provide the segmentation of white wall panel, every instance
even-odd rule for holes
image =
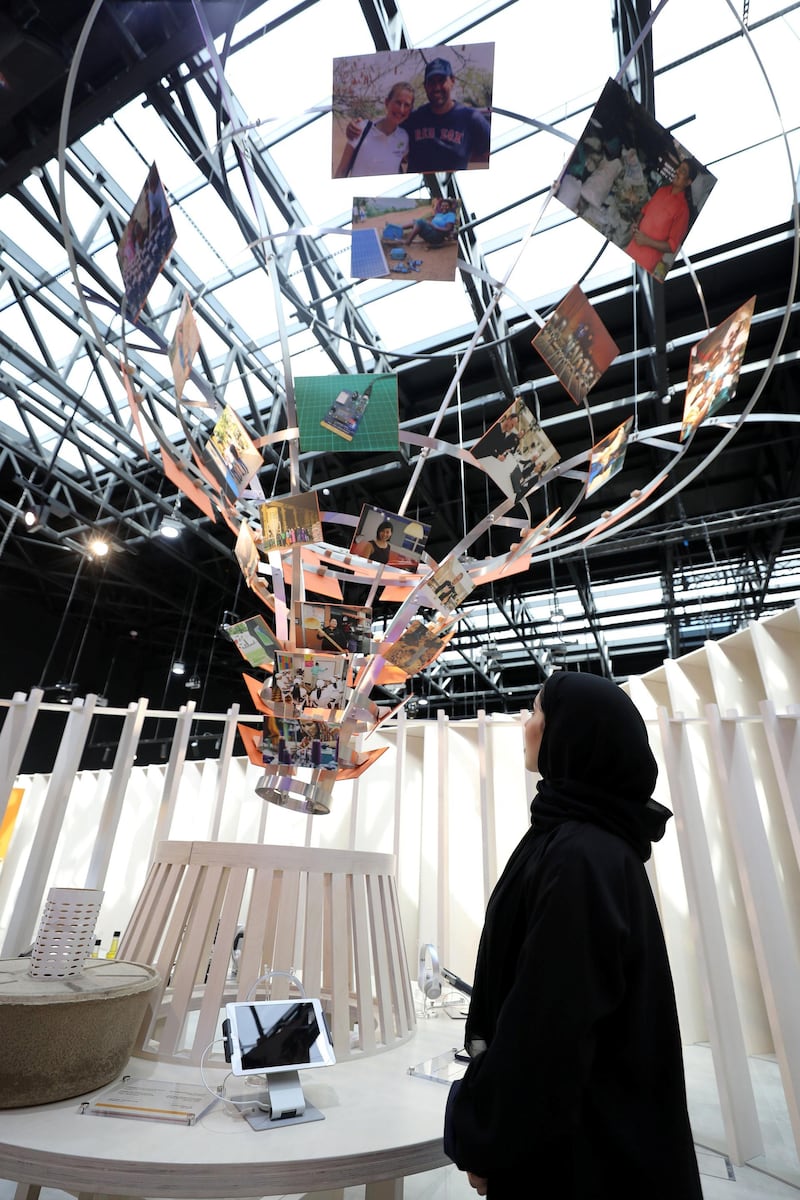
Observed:
[[[685,721],[685,738],[691,760],[718,895],[726,897],[720,912],[734,983],[738,997],[747,1051],[752,1054],[770,1052],[772,1040],[760,985],[757,966],[731,834],[720,794],[720,781],[712,750],[705,708],[714,701],[715,692],[705,649],[684,658],[664,663],[674,717]],[[680,799],[675,796],[673,807]]]

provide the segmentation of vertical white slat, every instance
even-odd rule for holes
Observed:
[[[332,1018],[331,1030],[335,1051],[339,1057],[350,1057],[350,1024],[349,949],[351,925],[348,898],[348,876],[338,870],[330,875],[330,900],[327,912],[328,927],[326,941],[330,948],[330,983]]]
[[[223,895],[227,881],[228,869],[219,863],[199,864],[191,862],[187,876],[197,870],[197,885],[191,905],[183,910],[183,930],[175,957],[171,983],[172,997],[166,1011],[161,1041],[171,1055],[185,1050],[183,1039],[187,1014],[192,1006],[192,997],[196,987],[204,983]]]
[[[703,820],[693,760],[685,724],[680,718],[670,719],[665,708],[659,707],[658,717],[688,901],[695,952],[700,962],[709,1035],[728,1152],[736,1163],[741,1164],[764,1152],[731,966],[726,944],[719,897],[707,835]]]
[[[153,836],[149,861],[153,862],[159,842],[168,840],[170,828],[175,808],[182,770],[185,762],[187,746],[196,705],[194,701],[188,701],[180,710],[176,721],[170,756],[165,774],[163,788]]]
[[[482,843],[482,864],[483,906],[485,907],[497,876],[497,862],[496,833],[494,823],[494,791],[493,786],[491,733],[484,710],[479,710],[477,715],[478,777],[481,829],[483,834]]]
[[[358,815],[358,805],[359,787],[360,779],[356,778],[352,783],[351,797],[349,817],[349,827],[347,845],[347,849],[354,850],[357,845]]]
[[[320,996],[322,983],[322,951],[324,920],[324,894],[325,876],[320,872],[309,872],[306,877],[306,894],[303,951],[302,956],[302,982],[308,996]]]
[[[382,876],[387,932],[387,938],[397,994],[396,1009],[399,1020],[399,1037],[414,1030],[416,1023],[416,1015],[404,940],[400,910],[394,875]]]
[[[393,988],[387,948],[387,934],[380,876],[370,873],[367,877],[367,907],[371,938],[371,947],[374,966],[375,990],[380,1036],[380,1041],[386,1045],[391,1044],[396,1034],[392,1018],[393,1004]]]
[[[73,701],[65,726],[48,788],[40,821],[10,919],[2,951],[0,957],[15,957],[28,948],[34,939],[49,874],[62,828],[74,779],[89,730],[97,697],[89,694],[85,699]]]
[[[403,1019],[403,1028],[410,1032],[416,1025],[416,1009],[414,1005],[414,993],[411,989],[411,979],[403,934],[403,925],[394,875],[387,879],[387,912],[389,912],[392,943],[392,957],[397,963],[398,984],[401,989],[402,1004],[397,1007]]]
[[[258,828],[256,840],[259,844],[266,844],[266,832],[268,815],[272,805],[266,801],[262,801],[261,810],[259,816]]]
[[[270,866],[260,866],[255,869],[248,907],[243,919],[244,934],[241,944],[237,983],[237,1000],[242,1001],[246,999],[251,989],[264,972],[266,930],[272,895],[274,871]]]
[[[708,705],[707,710],[710,732],[741,880],[744,899],[788,1110],[797,1149],[800,1154],[800,971],[792,930],[779,885],[774,862],[760,807],[743,728],[736,718],[722,717],[715,705]]]
[[[239,703],[233,703],[227,711],[226,719],[221,741],[214,804],[209,830],[209,840],[218,841],[233,751],[237,729],[237,722],[240,712],[240,707]]]
[[[300,871],[284,869],[281,877],[274,956],[269,965],[270,969],[277,971],[293,971],[298,965],[294,960],[300,890]],[[270,995],[277,999],[287,998],[293,985],[289,979],[279,976],[269,982]]]
[[[148,705],[147,699],[140,698],[138,703],[129,705],[115,756],[108,789],[97,827],[92,854],[84,884],[85,888],[104,888],[109,864],[121,816],[125,795]]]
[[[406,793],[406,743],[407,719],[405,708],[401,708],[396,716],[396,728],[394,780],[395,789],[392,851],[396,862],[399,862],[400,846],[400,833],[403,817],[403,799]]]
[[[231,965],[231,954],[248,873],[247,867],[238,863],[222,876],[225,888],[211,950],[211,963],[190,1048],[190,1062],[199,1063],[205,1050],[220,1034],[219,1019],[220,1007],[225,998],[226,985]]]
[[[419,830],[420,841],[417,850],[419,867],[418,886],[417,927],[412,961],[416,961],[420,944],[433,943],[439,945],[439,914],[438,909],[439,891],[437,877],[439,857],[439,797],[441,785],[441,776],[438,758],[441,746],[438,725],[434,726],[432,722],[421,722],[423,755],[421,767],[422,773],[422,797]]]
[[[20,691],[13,695],[0,735],[0,824],[4,817],[9,797],[19,770],[39,709],[44,694],[41,688],[33,688],[28,697]]]
[[[450,868],[449,859],[450,849],[449,826],[449,769],[448,738],[450,726],[448,716],[441,710],[437,714],[439,781],[438,808],[438,827],[439,833],[436,858],[437,868],[437,892],[436,935],[440,953],[440,961],[447,962],[450,957]]]
[[[119,958],[147,964],[155,964],[159,951],[159,944],[181,883],[188,855],[183,862],[170,861],[153,864],[147,878],[142,892],[120,942]]]
[[[175,968],[186,926],[187,916],[194,908],[202,886],[203,874],[201,868],[190,863],[190,852],[180,870],[180,883],[173,908],[165,914],[167,918],[166,929],[158,947],[158,960],[154,963],[162,982],[158,1003],[166,989],[173,986]],[[147,1044],[150,1038],[157,1042],[158,1055],[170,1055],[174,1048],[165,1040],[163,1028],[157,1028],[159,1021],[159,1008],[157,1003],[150,1028],[146,1032],[141,1048],[149,1048]]]
[[[786,714],[777,715],[774,703],[764,700],[759,706],[776,776],[796,860],[800,865],[800,704],[791,704]]]
[[[375,1053],[376,1044],[371,962],[371,948],[369,930],[365,875],[354,872],[350,876],[351,890],[353,945],[359,1036],[359,1043],[363,1051],[368,1054]]]

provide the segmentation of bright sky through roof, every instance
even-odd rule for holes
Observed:
[[[670,0],[653,24],[657,115],[720,179],[686,243],[689,254],[788,219],[794,183],[770,90],[772,86],[797,157],[800,98],[794,66],[800,47],[800,13],[795,10],[759,29],[757,23],[786,6],[765,0],[750,0],[751,39],[769,74],[769,86],[727,0]],[[285,178],[310,223],[329,227],[349,224],[353,181],[330,179],[331,119],[317,112],[329,106],[332,58],[375,49],[357,0],[320,0],[229,58],[225,76],[250,121],[264,122],[253,135]],[[479,5],[465,15],[456,0],[444,0],[432,10],[427,0],[407,0],[399,5],[415,45],[438,44],[445,37],[495,43],[495,105],[548,123],[581,105],[586,109],[562,128],[577,138],[607,77],[616,70],[616,45],[611,26],[611,5],[579,0],[547,6],[546,18],[532,24],[525,5]],[[559,297],[582,273],[603,244],[598,234],[551,199],[543,214],[542,197],[570,150],[566,141],[505,116],[494,115],[491,169],[459,173],[458,181],[489,273],[501,279],[519,255],[520,237],[538,223],[510,277],[501,308],[535,313],[542,297]],[[86,136],[85,143],[132,202],[140,190],[150,161],[156,159],[171,200],[178,237],[176,250],[241,328],[247,343],[259,346],[281,368],[276,332],[278,320],[269,279],[257,266],[234,219],[151,107],[137,100]],[[414,285],[372,280],[345,285],[389,350],[412,346],[453,327],[474,327],[474,315],[461,282]],[[0,223],[5,233],[71,289],[63,249],[9,196],[0,200]],[[331,373],[331,362],[293,312],[283,311],[297,374]],[[0,287],[0,311],[5,327],[33,354],[39,349],[6,283]],[[37,314],[56,362],[66,363],[74,353],[75,339],[63,324],[44,313]],[[69,183],[69,212],[79,234],[93,228],[97,209],[79,187]],[[93,233],[92,254],[111,279],[118,279],[116,252],[104,223]],[[162,278],[150,294],[169,336],[180,299]],[[270,2],[239,25],[232,46],[291,7]],[[609,245],[589,279],[631,272],[630,259]],[[317,244],[348,277],[349,238],[328,234]],[[217,374],[222,370],[226,347],[200,317],[201,337]],[[211,146],[218,137],[216,117],[195,84],[189,87]],[[85,363],[83,372],[74,368],[74,385],[104,409],[105,395]],[[252,211],[230,144],[225,151],[229,185],[246,211]],[[424,195],[421,178],[372,180],[374,194],[411,190]],[[171,388],[164,356],[148,355],[151,378]],[[0,402],[0,418],[24,433],[8,398]],[[285,219],[266,201],[272,233],[285,232]],[[309,297],[297,256],[289,261],[299,292]],[[691,58],[704,45],[731,37],[712,54]],[[227,400],[241,404],[245,394],[232,383]],[[44,195],[38,178],[27,181],[33,196]],[[77,467],[75,453],[64,444],[59,453]],[[41,427],[43,441],[53,443],[58,434]],[[439,27],[429,28],[433,11]]]

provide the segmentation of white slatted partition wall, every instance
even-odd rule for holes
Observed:
[[[754,1092],[747,1061],[745,1041],[726,939],[710,844],[704,820],[688,727],[683,721],[672,722],[663,707],[659,712],[661,738],[670,788],[673,796],[675,827],[681,854],[693,942],[705,1001],[705,1012],[729,1152],[734,1161],[741,1163],[763,1153],[764,1148],[758,1121]]]

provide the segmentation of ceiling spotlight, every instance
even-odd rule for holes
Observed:
[[[192,674],[185,684],[186,689],[191,690],[198,690],[202,687],[202,682],[200,678],[197,674]]]
[[[186,666],[184,662],[180,660],[174,660],[171,669],[172,674],[179,676],[183,676],[186,672]]]
[[[29,529],[36,528],[40,522],[40,509],[36,506],[32,504],[23,511],[23,519],[25,526]]]
[[[108,555],[110,547],[108,542],[103,538],[98,536],[91,539],[89,543],[89,552],[95,557],[102,558]]]
[[[550,619],[553,624],[561,624],[566,618],[565,614],[558,604],[555,604],[550,611]]]
[[[173,516],[163,517],[158,531],[160,535],[169,540],[173,540],[179,538],[183,531],[183,527],[180,521]]]

